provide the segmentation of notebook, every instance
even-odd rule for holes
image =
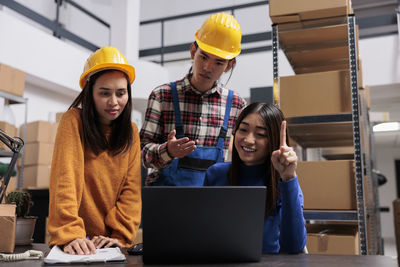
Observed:
[[[73,255],[63,252],[58,246],[54,246],[44,260],[44,264],[63,264],[78,263],[82,263],[89,264],[87,263],[112,262],[125,262],[126,258],[125,256],[118,247],[112,248],[104,248],[96,250],[96,254],[84,255]]]
[[[210,263],[233,262],[255,262],[260,260],[262,249],[263,230],[265,209],[266,187],[260,186],[248,187],[235,186],[213,187],[143,187],[143,260],[145,264],[164,263]]]

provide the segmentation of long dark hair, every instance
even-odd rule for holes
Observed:
[[[233,73],[234,67],[235,69],[236,64],[234,64],[231,69],[230,72],[229,76],[226,82],[223,86],[226,86],[228,83]],[[190,78],[193,73],[193,66],[191,66],[188,72],[188,75]],[[199,47],[196,41],[193,42],[193,43],[196,48],[196,51]],[[234,58],[229,60],[228,59],[228,63],[232,61],[232,60],[236,60],[236,58]]]
[[[273,151],[279,149],[280,145],[280,132],[282,121],[285,119],[283,114],[279,108],[272,104],[262,103],[257,102],[249,105],[241,112],[235,123],[234,132],[234,141],[235,139],[235,134],[244,118],[245,118],[250,114],[255,113],[260,115],[264,123],[267,130],[268,146],[266,156],[267,171],[264,183],[267,187],[266,212],[265,217],[268,217],[274,209],[280,193],[278,183],[279,173],[274,168],[270,159]],[[239,181],[239,169],[241,164],[244,164],[240,158],[235,146],[233,146],[232,155],[232,163],[227,175],[228,181],[230,185],[238,185]],[[289,136],[286,132],[286,143],[289,145]]]
[[[74,101],[69,108],[82,108],[81,116],[84,135],[84,142],[86,146],[90,148],[93,153],[97,155],[106,150],[109,150],[114,155],[127,152],[132,145],[133,139],[131,120],[132,99],[131,98],[131,87],[128,76],[124,73],[127,80],[128,101],[123,111],[118,118],[111,122],[111,134],[108,140],[104,133],[101,126],[96,109],[93,97],[93,87],[97,79],[102,75],[109,72],[118,71],[114,69],[108,69],[96,73],[92,75],[82,91]]]

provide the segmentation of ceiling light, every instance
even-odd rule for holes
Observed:
[[[373,127],[373,132],[378,132],[395,131],[399,131],[400,129],[400,123],[398,122],[384,122],[386,123],[381,123],[374,126]]]

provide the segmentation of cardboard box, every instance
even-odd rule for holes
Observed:
[[[56,130],[54,130],[54,127],[58,128],[58,124],[56,124],[46,121],[35,121],[33,122],[27,123],[26,128],[27,126],[27,135],[25,139],[24,138],[25,143],[38,142],[50,143],[54,143],[55,138]],[[20,131],[20,135],[23,139],[24,135],[24,125],[21,125],[19,131]]]
[[[367,86],[364,84],[363,73],[362,60],[360,59],[359,58],[357,62],[358,70],[358,88],[361,89],[365,88]]]
[[[50,165],[52,160],[52,156],[54,145],[53,143],[34,142],[32,143],[28,143],[25,145],[24,152],[25,153],[24,164],[25,166],[42,164],[43,165]]]
[[[143,243],[143,229],[141,228],[139,228],[137,232],[133,243],[135,244],[142,243]]]
[[[348,49],[347,47],[341,46],[342,47],[324,48],[304,51],[300,50],[285,53],[293,69],[296,74],[312,73],[319,72],[336,70],[347,69],[349,68]]]
[[[311,161],[299,162],[296,171],[298,178],[304,197],[304,209],[313,210],[356,210],[355,178],[354,169],[354,160],[334,160],[330,161]]]
[[[60,112],[56,113],[56,121],[57,123],[60,122],[61,119],[64,113],[65,112]]]
[[[1,236],[0,243],[0,252],[5,253],[13,253],[15,245],[16,222],[16,205],[12,204],[0,204],[0,238]]]
[[[291,0],[269,0],[269,13],[272,22],[277,24],[289,22],[294,22],[314,19],[331,17],[342,16],[353,13],[350,0],[318,0],[320,1],[310,0],[295,1]]]
[[[360,91],[360,97],[364,98],[366,107],[367,107],[367,110],[369,110],[371,106],[370,94],[370,90],[369,86],[364,86],[364,88],[361,88]],[[364,103],[363,101],[360,103]]]
[[[354,159],[354,146],[344,146],[340,147],[334,147],[322,148],[321,153],[322,157],[326,159],[327,160],[343,160]]]
[[[57,123],[52,123],[51,128],[52,134],[51,132],[51,136],[52,142],[50,143],[55,143],[55,141],[58,129],[59,123],[60,122],[55,122]]]
[[[307,230],[307,240],[306,244],[309,254],[327,254],[356,255],[360,255],[358,225],[340,225],[336,224],[332,225],[326,224],[311,224],[306,226]]]
[[[18,180],[16,176],[12,176],[9,181],[6,192],[6,195],[10,193],[11,192],[16,191],[17,187],[17,184]]]
[[[21,96],[21,98],[24,94],[25,82],[25,73],[21,71],[11,67],[4,64],[0,64],[0,91],[6,92],[14,95]]]
[[[24,167],[23,188],[47,188],[49,187],[49,183],[51,166],[49,165],[34,165],[32,166],[26,166]]]
[[[352,113],[351,102],[350,75],[349,71],[334,71],[305,74],[282,77],[280,79],[280,107],[286,117],[316,115],[327,114],[348,113]]]
[[[12,137],[12,138],[18,136],[17,129],[15,126],[4,121],[0,121],[0,129],[4,132],[9,136]],[[0,150],[10,150],[4,143],[0,141]]]
[[[348,28],[347,24],[342,23],[338,25],[321,26],[308,28],[298,28],[285,30],[280,29],[279,36],[280,45],[292,67],[295,73],[298,74],[348,69],[350,68],[349,61]],[[356,26],[355,37],[356,50],[358,56],[358,41],[359,37],[358,26]]]

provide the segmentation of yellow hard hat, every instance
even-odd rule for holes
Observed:
[[[127,74],[129,78],[129,82],[132,83],[135,78],[135,70],[133,66],[128,64],[127,60],[123,55],[117,48],[113,47],[102,47],[90,55],[85,64],[82,75],[80,77],[80,87],[83,89],[91,75],[103,70],[109,69],[113,69],[121,71]]]
[[[222,13],[217,13],[210,16],[197,31],[195,34],[195,39],[198,45],[202,50],[206,52],[217,56],[226,59],[231,59],[235,57],[240,54],[241,50],[241,29],[239,24],[233,16],[226,13],[220,12]]]

